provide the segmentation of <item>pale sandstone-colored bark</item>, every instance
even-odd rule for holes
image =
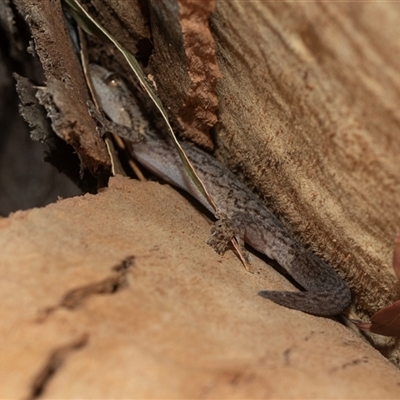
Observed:
[[[63,200],[46,208],[20,212],[0,221],[0,288],[2,295],[0,332],[3,345],[0,354],[0,398],[26,398],[31,396],[32,386],[43,373],[51,358],[64,361],[43,385],[43,398],[195,398],[199,397],[228,398],[393,398],[400,396],[398,370],[351,331],[333,320],[315,317],[281,307],[256,296],[260,288],[291,289],[291,285],[260,259],[254,258],[255,274],[247,273],[231,250],[222,258],[205,244],[210,222],[178,193],[169,187],[155,183],[141,183],[123,178],[114,178],[110,187],[99,194]],[[134,256],[134,264],[126,275],[127,285],[113,293],[88,295],[74,308],[58,307],[46,315],[43,310],[56,306],[70,290],[86,287],[86,293],[115,276],[111,269],[128,256]]]

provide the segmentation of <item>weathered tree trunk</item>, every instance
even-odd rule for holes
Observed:
[[[399,206],[400,168],[396,161],[400,146],[397,131],[400,127],[400,83],[397,33],[400,7],[397,3],[299,3],[162,0],[112,2],[87,0],[89,11],[129,50],[137,55],[154,81],[174,125],[182,136],[210,150],[215,142],[216,154],[259,194],[300,241],[335,268],[351,287],[354,301],[346,316],[365,318],[399,297],[399,286],[390,265],[393,241],[400,224]],[[18,307],[7,315],[18,329],[32,320],[37,309],[61,303],[40,325],[34,321],[6,353],[10,360],[20,347],[38,339],[40,349],[24,361],[23,376],[37,377],[29,395],[45,394],[54,397],[99,396],[122,397],[169,396],[252,397],[361,396],[394,397],[398,375],[353,333],[335,323],[294,312],[255,298],[257,290],[291,287],[272,270],[259,269],[261,277],[246,274],[230,252],[221,262],[233,264],[228,271],[218,264],[219,258],[204,246],[207,223],[197,233],[194,218],[201,226],[203,219],[188,212],[188,225],[180,213],[189,205],[168,193],[169,207],[157,209],[164,201],[150,201],[160,187],[116,181],[118,185],[102,194],[64,202],[39,211],[18,214],[2,222],[0,238],[13,238],[3,255],[5,265],[15,265],[10,282],[3,283],[8,302],[17,301]],[[90,175],[92,188],[106,184],[110,167],[107,153],[86,110],[87,92],[77,59],[65,29],[58,1],[13,0],[21,16],[28,21],[47,86],[39,100],[51,112],[52,129],[78,153],[81,170]],[[126,75],[128,70],[112,47],[92,38],[88,51],[91,59]],[[116,296],[90,297],[78,311],[64,311],[63,294],[85,285],[90,294],[108,291],[109,279],[116,284]],[[41,377],[53,361],[86,344],[73,365],[68,362],[63,375],[50,384]],[[368,340],[399,366],[398,342],[373,336]],[[28,381],[19,376],[19,393],[10,379],[18,367],[11,368],[7,396],[28,396]],[[106,270],[129,255],[135,256],[135,267],[126,275],[120,270],[107,275]],[[379,373],[373,382],[366,364],[371,358]],[[40,229],[44,232],[40,243],[29,241]],[[303,374],[291,393],[285,382],[297,382],[299,370]],[[104,359],[106,363],[91,369],[90,361]],[[82,268],[62,276],[67,268],[82,264]],[[12,296],[16,293],[28,293],[20,302]],[[99,383],[88,385],[93,376],[101,377]],[[304,361],[310,351],[316,363]],[[128,290],[119,292],[122,283],[129,283]],[[35,268],[23,268],[33,258]],[[202,246],[198,253],[193,253],[197,243]],[[83,385],[90,387],[82,396]],[[272,364],[280,370],[271,373]],[[131,355],[124,359],[124,348]],[[344,381],[345,392],[338,391]]]

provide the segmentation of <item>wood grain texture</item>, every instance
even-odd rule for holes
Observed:
[[[110,187],[99,194],[67,199],[41,209],[20,212],[0,221],[0,290],[2,294],[0,336],[5,344],[0,354],[0,398],[7,398],[202,398],[395,398],[400,395],[398,370],[354,333],[334,320],[314,317],[278,306],[257,296],[259,288],[293,289],[290,283],[259,259],[254,259],[255,274],[248,274],[231,250],[223,257],[217,255],[206,243],[210,222],[183,197],[170,187],[156,183],[142,183],[123,178],[111,179]],[[126,265],[124,279],[121,262],[133,255],[133,265]],[[112,282],[116,283],[115,290],[109,290]]]
[[[400,296],[399,285],[391,267],[394,238],[400,226],[399,202],[400,178],[398,132],[400,128],[400,113],[397,106],[400,99],[399,46],[397,42],[399,5],[395,3],[299,3],[218,1],[209,25],[217,47],[217,62],[222,75],[217,86],[219,121],[215,128],[218,156],[258,192],[297,238],[336,269],[351,287],[354,297],[353,316],[368,317]],[[373,337],[373,342],[395,362],[400,362],[395,342]],[[175,84],[166,77],[167,86]]]
[[[218,48],[218,59],[223,78],[219,84],[220,106],[218,137],[221,156],[238,169],[299,238],[304,243],[336,268],[351,286],[357,312],[369,315],[399,297],[398,284],[391,267],[391,256],[394,238],[400,224],[399,206],[400,172],[398,163],[400,116],[397,105],[400,98],[400,61],[396,55],[399,46],[394,40],[399,29],[394,16],[400,13],[399,4],[355,3],[307,3],[227,2],[221,1],[212,20],[212,28]],[[376,26],[385,27],[378,32]]]

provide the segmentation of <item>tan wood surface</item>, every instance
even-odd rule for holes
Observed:
[[[0,398],[101,398],[372,398],[392,398],[400,396],[398,369],[351,331],[333,320],[315,317],[281,307],[256,296],[260,288],[290,289],[291,285],[264,262],[254,257],[255,274],[247,273],[231,250],[222,258],[205,244],[210,222],[184,198],[168,186],[155,183],[141,183],[123,178],[112,179],[111,187],[96,196],[90,195],[64,200],[42,209],[20,212],[0,221],[0,246],[1,334],[3,345],[0,355]],[[111,269],[129,256],[134,256],[134,261],[125,274]]]
[[[171,188],[154,184],[142,184],[120,179],[114,179],[111,188],[98,195],[66,200],[43,209],[16,214],[1,221],[2,327],[4,350],[0,354],[3,397],[38,397],[41,393],[49,397],[332,397],[398,397],[399,377],[396,369],[351,331],[332,320],[313,317],[273,305],[255,295],[259,289],[291,287],[287,281],[255,257],[256,275],[247,274],[231,251],[222,259],[205,245],[209,222]],[[199,11],[195,2],[150,0],[144,21],[118,18],[108,11],[103,19],[112,33],[124,32],[121,39],[134,53],[141,39],[151,37],[153,49],[146,72],[152,74],[160,95],[181,135],[210,148],[213,134],[218,156],[261,196],[299,240],[335,268],[351,287],[354,301],[347,315],[365,318],[399,297],[399,285],[390,266],[394,237],[400,226],[399,108],[400,92],[399,3],[219,1]],[[56,105],[53,126],[58,135],[71,143],[85,166],[102,181],[108,168],[107,154],[86,114],[87,91],[78,89],[84,83],[66,34],[60,31],[60,9],[48,0],[14,0],[31,27],[36,49],[44,68],[49,91]],[[370,342],[399,366],[399,343],[374,336]],[[91,56],[122,72],[115,50],[90,48]],[[129,256],[135,256],[134,266],[118,271],[111,270]],[[203,17],[193,26],[189,24],[190,5]],[[187,117],[188,105],[198,102],[192,127]],[[94,1],[99,16],[112,2]],[[214,114],[219,120],[212,130],[196,138],[202,127],[215,123]],[[207,68],[199,69],[202,60],[207,60]],[[130,26],[142,26],[129,35]]]

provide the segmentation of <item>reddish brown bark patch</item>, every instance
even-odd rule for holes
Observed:
[[[216,113],[218,106],[218,100],[215,91],[217,81],[221,76],[216,60],[215,49],[215,43],[210,31],[208,22],[210,15],[214,9],[216,3],[212,0],[199,2],[193,2],[185,0],[179,0],[179,18],[181,26],[185,53],[186,54],[188,75],[191,81],[190,91],[186,100],[178,115],[178,120],[189,138],[198,138],[205,137],[203,133],[208,133],[209,129],[217,123],[217,117]],[[210,143],[204,143],[205,146],[210,146]]]

